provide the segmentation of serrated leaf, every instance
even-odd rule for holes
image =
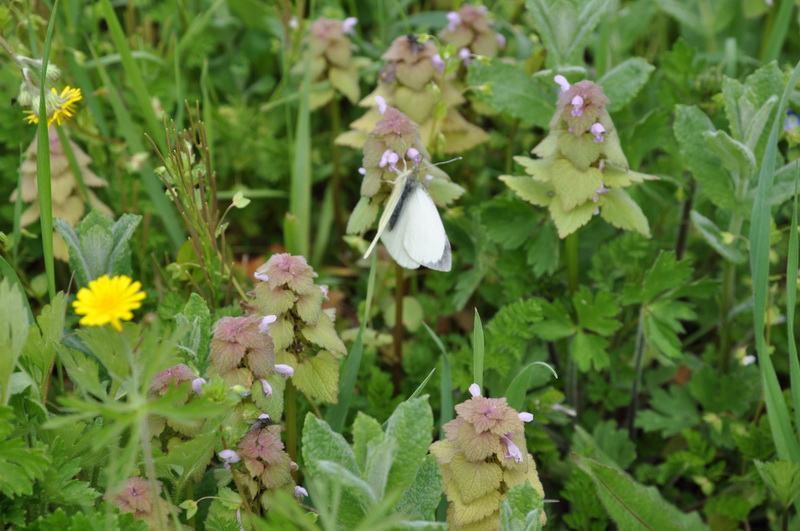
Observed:
[[[520,120],[527,124],[545,127],[555,109],[555,87],[546,86],[543,82],[532,77],[516,66],[496,60],[492,60],[485,63],[481,61],[475,63],[468,71],[468,86],[489,86],[489,92],[475,92],[476,99],[503,113]]]
[[[550,341],[554,341],[568,337],[575,333],[577,329],[566,309],[560,301],[556,301],[552,303],[541,301],[542,314],[545,320],[533,324],[531,329],[536,335],[545,340]]]
[[[673,251],[660,253],[652,267],[647,272],[641,286],[630,287],[625,289],[622,302],[626,304],[638,302],[651,302],[667,291],[686,285],[692,274],[691,264],[687,260],[678,261]]]
[[[755,460],[754,463],[758,472],[765,484],[769,489],[773,496],[778,500],[782,507],[786,510],[797,500],[800,495],[800,463],[783,461],[763,462]]]
[[[573,338],[570,344],[570,353],[571,357],[576,363],[580,371],[585,372],[589,371],[593,365],[595,370],[600,370],[610,365],[610,359],[607,351],[609,344],[608,340],[601,336],[579,331]]]
[[[536,206],[548,206],[552,200],[554,193],[551,184],[536,181],[530,177],[520,177],[505,175],[498,177],[522,199]]]
[[[503,476],[503,470],[497,463],[480,461],[468,461],[460,451],[453,457],[448,466],[449,471],[452,475],[453,481],[450,485],[458,491],[459,500],[463,503],[469,505],[490,493],[499,489]]]
[[[722,164],[731,174],[747,181],[751,179],[755,173],[756,169],[756,163],[755,156],[746,145],[732,138],[724,131],[707,131],[703,133],[703,137],[711,151],[717,155]]]
[[[587,201],[591,202],[592,198],[602,186],[602,172],[598,169],[593,167],[582,171],[567,160],[559,159],[553,165],[552,171],[553,177],[550,182],[563,210],[568,213],[577,207],[584,206]],[[598,206],[592,203],[589,207],[594,211]]]
[[[184,327],[188,330],[186,334],[179,342],[180,348],[186,351],[192,361],[202,368],[206,366],[211,336],[211,315],[206,301],[198,294],[192,293],[182,311],[174,316],[178,326]]]
[[[360,89],[358,81],[358,75],[355,69],[350,70],[334,67],[330,67],[328,74],[328,78],[332,85],[348,99],[352,103],[357,103],[360,98]]]
[[[620,471],[574,453],[570,453],[571,457],[578,467],[594,481],[599,496],[608,513],[620,529],[637,529],[646,528],[664,530],[695,530],[708,529],[696,513],[685,514],[666,502],[655,488],[642,486]]]
[[[669,391],[662,389],[654,389],[650,403],[651,409],[638,412],[635,425],[649,432],[658,431],[665,437],[670,437],[696,425],[700,422],[700,416],[695,403],[690,394],[689,389],[671,384]]]
[[[339,362],[334,355],[326,351],[321,351],[315,356],[299,361],[295,368],[295,373],[293,379],[294,383],[298,389],[312,397],[331,403],[337,403],[337,396],[339,373]]]
[[[597,82],[603,89],[610,102],[605,108],[610,112],[616,112],[626,107],[647,83],[655,67],[640,57],[633,57],[622,62],[604,74]]]
[[[465,189],[460,185],[454,182],[441,178],[436,178],[429,182],[428,191],[438,206],[447,206],[459,198],[465,193]]]
[[[581,327],[603,336],[609,336],[623,325],[616,317],[621,309],[617,303],[614,295],[607,292],[598,292],[594,298],[590,289],[584,285],[571,297],[576,312],[578,323]]]
[[[331,319],[326,312],[321,312],[315,326],[306,326],[301,328],[301,334],[306,340],[332,352],[344,355],[347,351],[346,347],[338,335]]]
[[[484,206],[481,212],[481,221],[486,227],[490,238],[501,245],[505,249],[509,250],[518,248],[526,241],[531,238],[536,228],[536,220],[530,207],[517,200],[495,199]]]
[[[346,231],[347,234],[361,234],[368,230],[373,224],[377,218],[379,210],[378,205],[371,201],[370,197],[361,197],[352,212],[348,220]]]
[[[644,214],[640,207],[630,196],[625,190],[619,189],[613,189],[601,196],[602,208],[600,208],[600,214],[603,219],[618,228],[637,232],[648,238],[651,237],[648,219]]]

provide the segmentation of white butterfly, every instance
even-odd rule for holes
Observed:
[[[399,265],[408,269],[415,269],[422,265],[434,270],[451,271],[451,248],[440,216],[436,206],[423,183],[419,180],[419,167],[416,166],[399,174],[379,221],[378,230],[363,258],[369,257],[379,238],[385,245],[389,253]]]

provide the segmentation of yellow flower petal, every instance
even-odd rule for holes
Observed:
[[[85,316],[79,321],[81,325],[92,326],[99,326],[110,323],[117,331],[123,331],[121,321],[127,321],[133,318],[132,310],[141,308],[141,302],[146,296],[141,290],[141,282],[135,282],[129,277],[122,275],[111,278],[106,275],[89,282],[89,287],[80,289],[77,294],[77,300],[72,303],[76,314]]]

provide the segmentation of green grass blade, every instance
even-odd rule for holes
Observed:
[[[125,72],[138,103],[139,109],[143,116],[150,134],[162,149],[166,147],[164,129],[157,119],[151,104],[150,96],[138,65],[134,59],[125,34],[120,24],[110,0],[100,0],[101,7],[111,36],[116,48],[120,55]]]
[[[774,180],[774,168],[777,150],[778,134],[783,124],[789,97],[800,76],[800,63],[798,63],[782,96],[764,153],[758,177],[758,186],[752,212],[752,221],[749,234],[751,245],[750,263],[754,295],[753,300],[754,334],[764,389],[769,421],[779,458],[783,460],[800,461],[800,446],[792,428],[788,409],[767,348],[765,336],[765,318],[767,310],[771,212],[769,199]]]
[[[305,67],[305,73],[299,92],[299,103],[296,121],[296,135],[294,141],[294,150],[292,168],[292,177],[290,187],[290,212],[295,216],[297,227],[295,241],[286,241],[291,253],[309,257],[310,247],[311,187],[312,182],[311,173],[311,141],[310,122],[309,89],[311,82],[311,65],[307,57]]]
[[[38,122],[37,161],[37,181],[42,243],[49,297],[51,301],[55,296],[55,281],[53,247],[53,224],[49,142],[48,123],[46,100],[46,75],[59,0],[55,0],[50,16],[42,58],[42,65],[40,83],[40,98]]]
[[[361,363],[363,352],[363,334],[369,319],[377,272],[377,253],[373,253],[370,268],[365,306],[365,314],[361,322],[355,342],[344,363],[341,372],[339,384],[338,401],[328,411],[325,419],[334,431],[341,432],[344,426]]]
[[[330,242],[330,235],[334,223],[333,190],[333,181],[330,181],[326,189],[319,215],[311,259],[312,266],[317,267],[322,263],[326,251]]]
[[[432,329],[423,321],[423,325],[434,341],[442,353],[441,364],[440,387],[440,416],[439,423],[440,439],[445,437],[443,426],[453,418],[453,397],[451,369],[448,355],[444,346],[440,339]]]
[[[479,315],[477,309],[475,309],[473,339],[473,380],[483,389],[484,346],[484,332],[480,316]]]
[[[783,0],[780,3],[775,17],[772,22],[771,31],[764,32],[768,39],[762,55],[762,62],[765,63],[778,59],[786,37],[788,29],[792,22],[792,15],[795,2],[788,0]]]
[[[185,236],[181,227],[182,225],[174,206],[165,195],[162,184],[155,174],[152,165],[148,162],[144,162],[141,171],[142,183],[158,214],[162,220],[174,250],[178,249],[184,242]],[[109,100],[115,115],[120,130],[125,139],[129,154],[145,152],[150,152],[150,148],[145,148],[140,130],[134,125],[134,121],[105,68],[98,65],[98,72],[104,85],[108,88]],[[97,57],[95,51],[91,49],[93,57]],[[160,133],[163,135],[163,128]]]
[[[17,189],[17,196],[14,204],[12,238],[12,259],[15,266],[17,265],[18,259],[19,246],[21,235],[21,223],[20,223],[22,212],[22,197],[23,173],[18,170]],[[20,168],[25,156],[20,145]]]
[[[509,385],[505,393],[509,406],[520,412],[524,406],[524,400],[530,385],[530,377],[535,366],[540,365],[549,369],[557,379],[558,377],[556,371],[548,364],[544,362],[538,361],[529,364],[521,371],[516,376]]]
[[[791,387],[794,406],[795,426],[798,431],[797,436],[800,441],[800,364],[795,339],[794,328],[798,273],[798,208],[797,201],[798,183],[800,183],[800,165],[796,160],[797,175],[795,183],[795,193],[793,202],[792,219],[790,230],[789,244],[787,262],[786,295],[786,306],[787,338],[789,355]]]

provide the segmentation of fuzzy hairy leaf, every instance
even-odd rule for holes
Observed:
[[[626,107],[646,84],[655,68],[644,59],[640,57],[634,57],[625,60],[604,74],[597,82],[603,89],[611,103],[605,107],[610,112],[616,112]]]
[[[489,86],[489,92],[478,92],[476,98],[489,106],[514,118],[519,119],[527,124],[545,127],[555,108],[555,87],[546,86],[543,82],[530,76],[519,67],[495,60],[487,62],[476,62],[469,70],[467,83],[471,86]]]
[[[428,448],[432,442],[433,414],[426,395],[400,403],[387,421],[386,437],[395,439],[398,444],[397,451],[387,484],[387,490],[403,490],[412,482],[418,468],[427,454]]]
[[[404,492],[395,508],[395,512],[402,514],[408,519],[425,520],[434,520],[434,514],[441,498],[442,488],[442,476],[436,459],[431,455],[427,455],[418,468],[412,482]]]

